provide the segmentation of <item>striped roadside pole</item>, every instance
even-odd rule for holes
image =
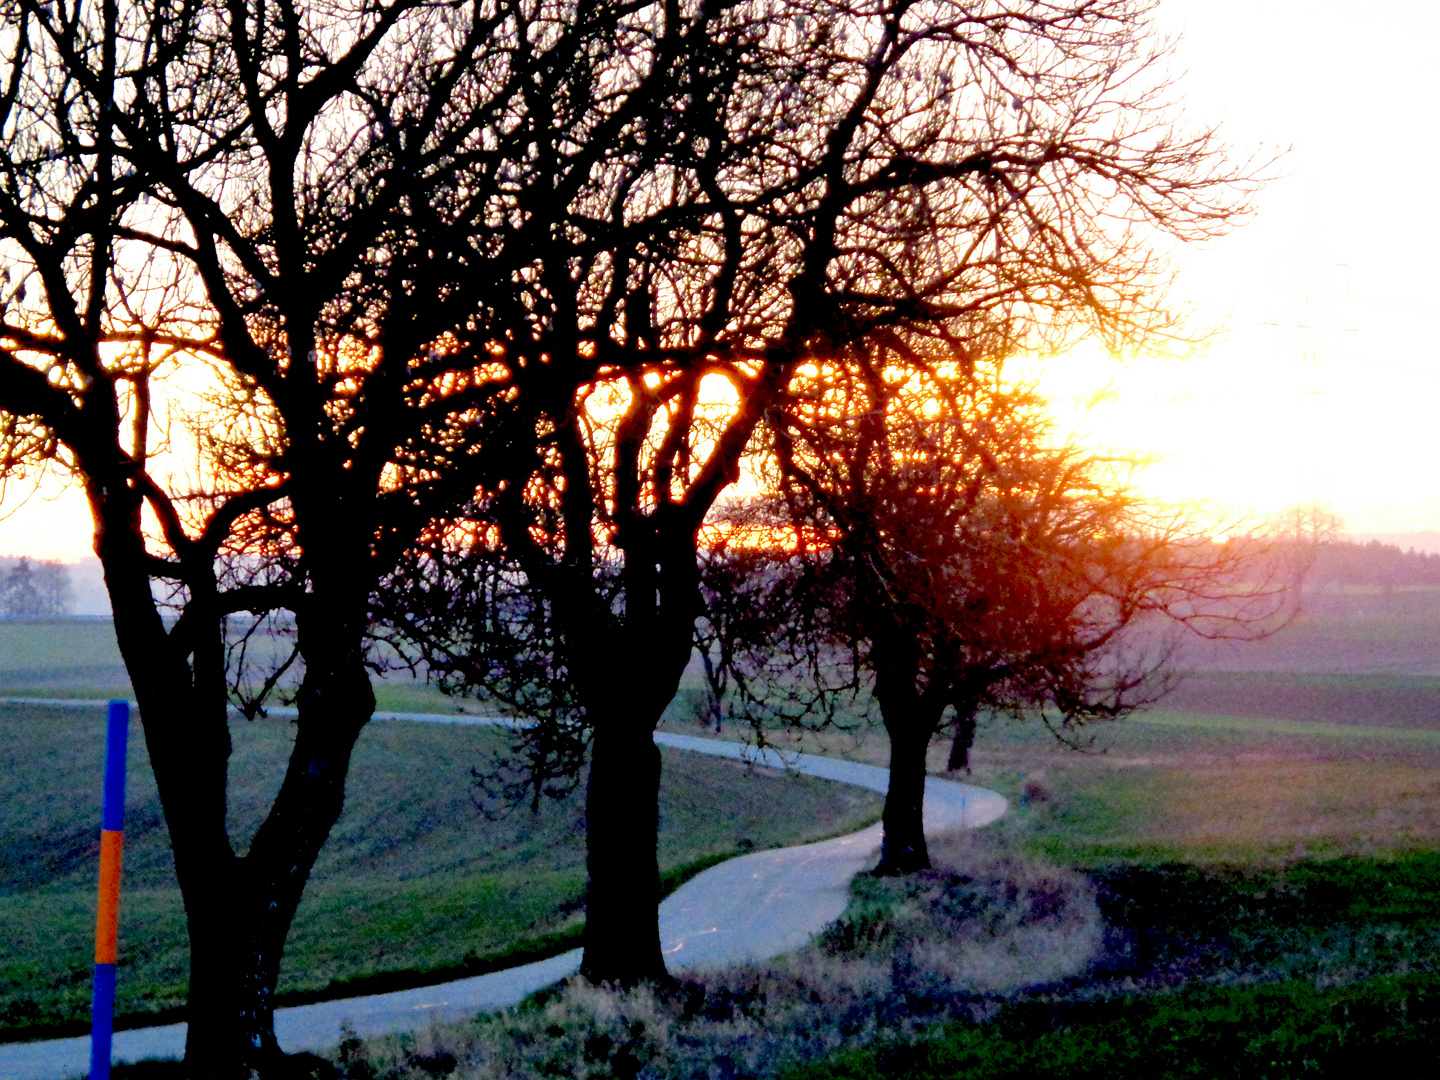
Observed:
[[[124,799],[129,718],[129,702],[113,699],[108,703],[98,902],[97,913],[90,1080],[106,1080],[110,1077],[116,971],[116,961]]]

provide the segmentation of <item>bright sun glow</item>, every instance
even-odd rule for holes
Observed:
[[[1333,405],[1328,394],[1305,389],[1305,374],[1292,365],[1222,347],[1190,359],[1143,357],[1120,363],[1092,346],[1083,346],[1048,362],[1017,365],[1017,376],[1035,381],[1050,401],[1061,437],[1100,451],[1140,458],[1146,463],[1134,473],[1136,484],[1146,496],[1168,503],[1208,503],[1223,517],[1241,515],[1266,516],[1298,502],[1334,503],[1336,462],[1327,438]]]
[[[1207,250],[1185,253],[1174,299],[1195,304],[1202,322],[1224,331],[1192,360],[1138,358],[1122,364],[1086,347],[1027,370],[1053,402],[1060,424],[1095,445],[1155,459],[1136,476],[1143,493],[1169,501],[1206,501],[1227,512],[1263,515],[1299,502],[1329,504],[1357,534],[1440,529],[1440,487],[1433,464],[1440,406],[1440,302],[1440,220],[1415,193],[1440,170],[1440,147],[1415,135],[1425,108],[1440,92],[1440,71],[1431,54],[1440,25],[1440,6],[1415,2],[1382,5],[1373,19],[1344,17],[1350,9],[1291,0],[1162,0],[1155,12],[1161,31],[1183,35],[1176,58],[1186,112],[1197,123],[1219,123],[1241,153],[1286,151],[1249,224]],[[82,494],[53,483],[18,510],[25,485],[15,485],[0,508],[0,553],[75,560],[90,553],[90,520]],[[1350,166],[1357,146],[1402,147],[1403,169],[1378,183]]]
[[[1435,527],[1440,520],[1440,487],[1433,479],[1434,412],[1440,400],[1440,368],[1398,347],[1388,351],[1377,337],[1350,332],[1345,323],[1366,321],[1363,302],[1338,289],[1299,305],[1284,284],[1259,282],[1244,302],[1211,317],[1226,330],[1189,359],[1140,357],[1121,363],[1089,344],[1042,363],[1021,363],[1011,369],[1016,378],[1032,379],[1051,402],[1061,433],[1087,446],[1150,460],[1134,477],[1142,493],[1165,502],[1207,502],[1223,517],[1268,515],[1300,503],[1333,508],[1348,532],[1400,532]]]

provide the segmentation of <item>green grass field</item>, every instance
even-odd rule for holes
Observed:
[[[584,851],[580,796],[545,804],[537,817],[523,809],[491,821],[477,811],[471,770],[504,745],[499,729],[378,720],[365,729],[355,752],[345,811],[316,867],[289,940],[279,993],[283,1003],[439,981],[573,946],[583,921]],[[102,709],[0,705],[0,1029],[11,1037],[88,1030],[103,733]],[[879,817],[880,797],[862,790],[666,750],[660,856],[670,886],[719,859],[750,849],[787,845],[854,830]],[[183,1003],[187,973],[183,915],[165,831],[137,720],[132,729],[120,939],[119,1013],[126,1024],[170,1014]],[[279,784],[292,735],[288,721],[234,722],[230,797],[232,837],[242,851]]]
[[[1038,723],[982,722],[969,779],[1009,796],[1013,812],[976,839],[975,857],[1040,882],[1076,880],[1106,929],[1086,974],[1007,993],[965,991],[920,1020],[924,980],[894,956],[838,957],[832,972],[883,971],[859,998],[806,979],[808,952],[787,960],[775,974],[725,976],[707,993],[721,1027],[698,1028],[693,1004],[556,998],[482,1024],[345,1050],[351,1076],[407,1078],[420,1063],[454,1061],[454,1077],[492,1076],[515,1039],[554,1033],[538,1074],[614,1075],[645,1055],[681,1076],[677,1038],[700,1076],[722,1058],[756,1037],[804,1048],[745,1074],[801,1077],[1324,1076],[1360,1063],[1396,1069],[1440,1050],[1440,678],[1426,666],[1435,621],[1430,596],[1367,612],[1320,612],[1246,671],[1200,673],[1159,710],[1080,733],[1085,753],[1062,748]],[[345,986],[476,968],[519,949],[554,947],[575,929],[580,852],[573,808],[490,823],[468,812],[468,768],[495,732],[375,722],[363,741],[355,794],[298,919],[284,991],[293,1000]],[[31,747],[5,763],[10,775],[34,775],[0,805],[8,884],[0,903],[8,935],[44,957],[70,949],[82,959],[68,967],[13,954],[6,967],[13,1032],[38,1008],[30,989],[49,978],[48,1002],[85,999],[91,911],[78,898],[93,871],[95,806],[80,807],[37,780],[62,769],[99,772],[98,748],[81,767],[76,714],[22,709]],[[722,826],[712,820],[736,785],[762,781],[717,769],[684,776],[681,755],[666,755],[668,781],[699,796],[667,804],[666,866],[696,866],[744,845],[785,842],[784,819],[832,833],[877,810],[875,801],[832,808],[823,827],[788,780],[786,812],[768,813],[774,794],[757,788],[748,812]],[[182,985],[184,952],[161,944],[178,924],[164,878],[163,824],[132,787],[132,828],[152,834],[149,857],[127,853],[127,940],[147,941],[150,986]],[[958,911],[989,911],[961,937],[1011,926],[996,947],[1005,957],[1032,947],[998,909],[1011,885],[990,883],[983,905],[923,882],[888,899],[860,880],[842,939],[870,943],[922,894]],[[237,725],[236,836],[242,836],[277,780],[286,724]],[[860,723],[780,743],[884,765],[884,732]],[[382,709],[449,712],[458,704],[420,685],[393,678],[376,687]],[[451,782],[400,798],[406,778],[384,778],[400,747],[417,757],[402,771],[454,769]],[[1350,647],[1400,641],[1393,669],[1338,673]],[[491,850],[536,884],[536,906],[492,901],[509,883]],[[699,733],[691,685],[666,716],[670,729]],[[364,790],[388,794],[412,826],[400,831]],[[17,685],[10,672],[46,672],[41,660],[0,664],[0,688]],[[105,659],[98,637],[92,651],[76,669],[95,671]],[[937,743],[929,763],[940,774],[948,748]],[[367,928],[333,938],[327,930],[350,923]]]
[[[1156,712],[1095,730],[1091,753],[1062,752],[1041,729],[994,721],[982,726],[972,778],[1020,798],[987,839],[1003,849],[1082,870],[1096,889],[1112,943],[1085,979],[996,1003],[985,1022],[945,1022],[920,1037],[885,1039],[785,1072],[789,1080],[898,1077],[932,1080],[978,1077],[1322,1077],[1361,1067],[1424,1072],[1440,1061],[1440,762],[1440,733],[1427,709],[1385,723],[1345,723],[1334,699],[1308,715],[1296,698],[1279,693],[1255,695],[1255,716],[1233,716],[1237,678],[1216,675],[1206,694],[1191,694],[1203,711]],[[1278,684],[1333,690],[1342,699],[1362,689],[1396,696],[1437,690],[1429,677],[1281,676]]]
[[[347,1050],[347,1076],[410,1077],[417,1062],[454,1060],[453,1077],[614,1075],[640,1061],[649,1075],[708,1077],[718,1062],[748,1061],[739,1074],[795,1079],[1065,1077],[1324,1077],[1364,1066],[1424,1074],[1440,1057],[1440,736],[1428,712],[1346,722],[1342,703],[1358,694],[1434,694],[1429,676],[1273,674],[1254,678],[1256,685],[1318,689],[1338,696],[1313,710],[1288,692],[1255,696],[1252,716],[1235,714],[1235,676],[1214,676],[1192,694],[1185,711],[1162,711],[1092,729],[1087,753],[1063,749],[1041,726],[993,719],[982,723],[970,778],[1011,798],[1011,814],[947,855],[958,876],[881,890],[862,877],[842,926],[816,948],[759,973],[723,973],[669,1003],[632,996],[604,1003],[575,993],[418,1042],[391,1039]],[[1065,952],[1044,920],[1050,897],[1075,897],[1077,871],[1105,929],[1081,973],[1056,980],[1045,971]],[[945,987],[946,956],[985,954],[987,935],[997,935],[989,947],[993,971],[1027,954],[1039,984],[998,992],[983,966],[978,981]],[[860,728],[807,737],[805,747],[884,763],[883,734]],[[965,916],[959,931],[947,924],[940,946],[915,947],[899,932],[929,910]],[[1032,940],[994,899],[1027,895],[1041,915]],[[510,1051],[543,1031],[554,1033],[551,1050]],[[761,1033],[774,1051],[744,1060],[744,1041]],[[935,746],[931,770],[943,768],[946,747]]]
[[[20,620],[0,619],[0,697],[30,697],[80,699],[104,699],[131,695],[129,680],[109,618],[68,619]],[[400,712],[486,712],[479,702],[456,700],[413,678],[408,672],[399,671],[386,678],[376,680],[377,710]]]
[[[109,619],[72,619],[18,620],[0,619],[0,696],[28,696],[82,698],[104,698],[129,694],[129,681]]]

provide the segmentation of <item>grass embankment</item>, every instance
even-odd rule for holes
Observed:
[[[898,881],[857,878],[847,916],[809,949],[766,968],[716,973],[666,999],[640,993],[616,997],[578,987],[547,995],[519,1010],[434,1034],[349,1044],[340,1056],[345,1075],[356,1078],[538,1076],[788,1076],[790,1080],[857,1077],[1206,1076],[1275,1077],[1326,1075],[1360,1064],[1397,1068],[1435,1059],[1440,1029],[1440,739],[1266,717],[1237,725],[1190,712],[1097,731],[1103,753],[1063,751],[1040,729],[997,722],[982,728],[973,779],[1012,798],[1012,814],[966,842],[935,847],[942,871]],[[854,756],[884,756],[867,739]]]
[[[70,619],[0,619],[0,697],[62,698],[91,700],[133,696],[110,618],[74,618]],[[375,681],[378,712],[494,713],[475,700],[453,699],[401,669]]]
[[[580,794],[490,820],[476,810],[471,768],[485,764],[506,738],[500,729],[375,720],[363,733],[353,759],[345,811],[321,856],[291,932],[279,989],[281,1004],[439,981],[562,950],[577,942],[583,919],[584,845]],[[97,708],[0,707],[0,1014],[0,1037],[33,1037],[88,1031],[104,714]],[[747,768],[734,762],[666,750],[659,855],[669,885],[738,852],[803,842],[860,828],[879,817],[880,797],[860,789]],[[183,1003],[187,974],[184,920],[166,832],[137,721],[131,729],[117,1007],[123,1025],[147,1022],[173,1014]],[[230,833],[242,850],[278,789],[293,733],[288,720],[232,723]]]

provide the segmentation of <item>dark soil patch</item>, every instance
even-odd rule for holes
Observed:
[[[1279,673],[1202,673],[1189,676],[1160,706],[1165,711],[1384,727],[1398,727],[1440,730],[1440,682],[1429,680],[1393,680],[1336,677],[1325,679]]]

